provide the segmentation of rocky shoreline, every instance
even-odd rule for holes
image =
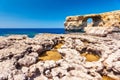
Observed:
[[[80,34],[42,34],[36,35],[34,38],[30,38],[26,35],[11,35],[7,37],[0,36],[0,80],[120,80],[120,33],[113,33],[109,34],[105,37],[101,37],[88,35],[83,33]]]

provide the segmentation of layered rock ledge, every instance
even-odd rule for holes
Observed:
[[[79,34],[41,34],[37,35],[33,38],[30,38],[25,35],[13,35],[6,37],[0,37],[0,80],[104,80],[105,77],[105,80],[120,80],[120,33],[113,33],[106,36],[108,37],[101,37],[93,36],[85,34],[81,34],[77,33]]]

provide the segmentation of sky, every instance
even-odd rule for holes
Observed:
[[[95,13],[99,13],[111,11],[116,10],[120,10],[120,0],[0,0],[0,28],[64,28],[64,23],[65,19],[67,16],[82,15]]]

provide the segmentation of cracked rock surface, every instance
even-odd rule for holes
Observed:
[[[103,80],[103,76],[107,76],[114,80],[120,80],[120,38],[119,40],[120,33],[114,33],[104,37],[100,37],[83,34],[39,34],[34,37],[35,38],[30,38],[25,35],[11,35],[7,37],[0,37],[0,80]],[[46,53],[48,51],[50,51],[49,55],[50,55],[54,53],[54,52],[61,55],[61,59],[55,60],[40,60],[40,57],[44,58],[42,55]],[[96,55],[100,58],[97,61],[91,60],[92,57],[91,54]],[[51,57],[55,58],[54,54]],[[88,57],[91,61],[87,60]],[[87,56],[83,56],[82,54],[86,55]],[[57,46],[60,44],[60,47]],[[49,56],[48,55],[44,55],[47,56]]]

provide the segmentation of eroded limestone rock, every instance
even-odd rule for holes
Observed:
[[[14,37],[14,39],[8,39],[8,37],[3,37],[1,40],[1,45],[4,45],[4,40],[5,42],[5,46],[0,49],[0,79],[3,80],[31,80],[54,80],[52,79],[59,80],[67,80],[65,79],[74,80],[72,79],[81,80],[104,80],[103,78],[119,80],[120,78],[120,53],[119,55],[120,49],[120,43],[119,38],[120,34],[119,33],[113,34],[112,33],[106,37],[100,37],[82,34],[54,34],[40,34],[33,38],[19,39]],[[91,62],[89,59],[93,57],[88,56],[86,57],[81,54],[85,52],[87,52],[94,55],[99,56],[99,60],[98,57],[94,58]],[[42,60],[38,59],[41,57],[46,60]],[[57,58],[56,53],[58,54],[59,52],[60,57],[58,56]],[[48,51],[49,53],[50,54],[44,54]],[[10,43],[9,47],[7,44],[9,44]],[[52,57],[48,55],[52,55]],[[116,36],[111,36],[114,35]],[[117,38],[112,38],[115,37]],[[46,56],[41,56],[44,55]]]
[[[65,29],[69,31],[74,30],[79,30],[84,29],[87,34],[98,35],[103,36],[109,33],[109,32],[120,31],[120,11],[112,11],[114,12],[109,12],[98,14],[92,14],[80,16],[79,15],[77,16],[68,16],[66,19],[65,24],[64,22]],[[87,21],[90,19],[92,19],[92,22]],[[107,28],[112,27],[110,30]]]

